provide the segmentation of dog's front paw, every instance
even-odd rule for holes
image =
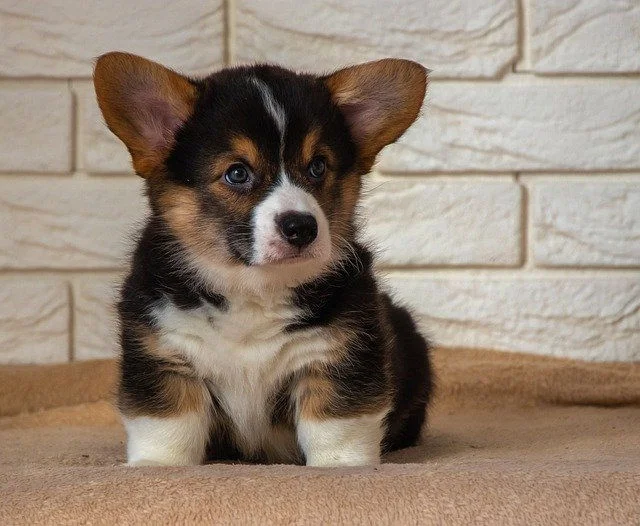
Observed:
[[[383,427],[382,423],[387,414],[386,410],[378,413],[348,418],[300,419],[297,428],[298,439],[305,455],[307,466],[322,467],[372,466],[380,464],[381,443],[383,436]]]
[[[310,455],[307,459],[306,465],[314,467],[344,467],[367,466],[375,466],[380,464],[380,456],[375,454],[363,454],[350,451],[344,452],[328,453],[316,455]]]

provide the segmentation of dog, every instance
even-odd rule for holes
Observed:
[[[127,434],[128,465],[192,465],[211,460],[238,459],[255,462],[299,463],[314,466],[377,465],[385,452],[413,445],[418,440],[432,388],[428,341],[418,332],[410,313],[381,291],[372,269],[372,252],[359,242],[357,208],[362,182],[383,147],[397,140],[419,115],[427,85],[427,70],[415,62],[390,58],[348,67],[327,75],[300,74],[274,65],[228,67],[205,78],[189,78],[139,56],[114,51],[98,58],[93,77],[98,104],[108,127],[128,148],[136,174],[144,178],[151,213],[138,241],[118,302],[121,348],[118,404]]]

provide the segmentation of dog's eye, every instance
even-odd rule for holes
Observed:
[[[241,185],[247,183],[251,177],[251,173],[248,167],[240,163],[236,163],[229,167],[225,173],[224,176],[226,182],[232,185]]]
[[[325,160],[321,157],[314,157],[308,166],[308,170],[309,176],[313,179],[317,180],[322,179],[326,171],[326,164]]]

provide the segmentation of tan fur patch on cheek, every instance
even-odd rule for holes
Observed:
[[[341,210],[347,217],[351,218],[354,214],[356,205],[360,197],[361,181],[361,176],[357,174],[351,174],[342,179],[341,184],[341,193],[342,205]]]
[[[198,255],[217,260],[223,259],[228,261],[229,257],[219,226],[210,218],[204,217],[200,209],[200,204],[195,190],[178,186],[170,185],[162,190],[158,200],[163,216],[176,236],[184,245],[192,250]]]
[[[237,191],[226,185],[221,179],[212,183],[209,187],[210,192],[213,194],[216,201],[222,204],[227,211],[235,217],[248,216],[257,205],[259,200],[259,194],[256,192],[251,192],[244,194]]]
[[[357,174],[349,174],[340,179],[333,177],[326,180],[321,199],[321,204],[327,216],[330,226],[332,241],[334,245],[339,245],[342,238],[346,238],[350,236],[350,225],[355,212],[355,208],[360,197],[361,177]],[[338,197],[339,201],[334,200],[335,185],[339,185]]]

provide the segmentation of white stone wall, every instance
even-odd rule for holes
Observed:
[[[385,150],[366,194],[367,236],[380,246],[380,266],[389,287],[416,310],[433,339],[441,345],[463,345],[598,360],[640,360],[640,2],[636,0],[309,0],[109,0],[0,0],[0,363],[52,362],[112,356],[117,346],[111,305],[130,245],[128,234],[146,213],[138,179],[131,174],[127,153],[101,122],[90,80],[93,57],[114,48],[142,54],[190,74],[201,74],[228,64],[269,60],[305,70],[320,71],[389,55],[416,59],[434,71],[423,117],[401,142]]]

